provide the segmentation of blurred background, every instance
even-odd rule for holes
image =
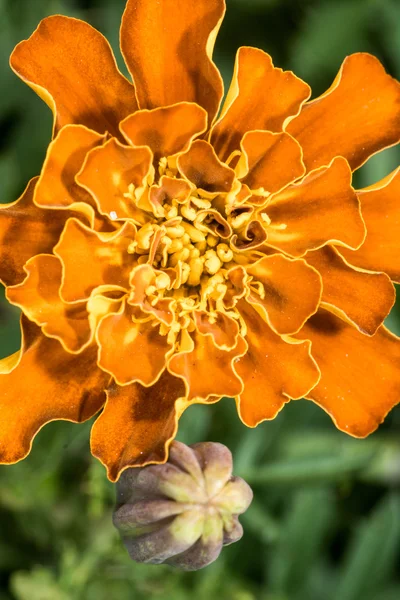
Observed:
[[[30,457],[20,464],[0,468],[0,600],[184,600],[190,596],[194,600],[394,600],[400,599],[400,405],[377,432],[367,440],[355,440],[336,430],[326,414],[308,401],[291,402],[276,419],[249,431],[238,419],[233,401],[227,398],[215,406],[193,406],[182,417],[178,438],[186,443],[208,440],[224,442],[233,451],[237,472],[252,485],[256,496],[248,513],[241,518],[246,532],[241,542],[225,549],[217,563],[198,573],[183,574],[168,567],[137,566],[129,560],[110,521],[115,487],[108,481],[103,467],[89,453],[90,424],[51,423],[37,435]],[[400,3],[396,0],[227,0],[228,12],[217,42],[215,59],[228,85],[237,47],[250,44],[270,52],[276,65],[293,71],[310,83],[316,96],[329,86],[346,54],[365,50],[378,56],[390,73],[400,79]],[[8,57],[16,43],[29,36],[43,17],[57,13],[83,18],[102,31],[114,46],[120,66],[124,70],[118,48],[118,28],[125,0],[0,0],[0,202],[9,203],[18,197],[30,178],[39,173],[51,132],[51,111],[9,70]],[[355,174],[355,186],[362,187],[382,178],[400,163],[398,147],[374,157]],[[18,311],[6,305],[0,292],[0,358],[19,349]],[[400,335],[400,304],[388,318],[388,326]]]

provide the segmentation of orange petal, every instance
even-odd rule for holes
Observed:
[[[220,161],[211,145],[207,142],[203,140],[195,140],[187,152],[179,156],[178,161],[178,168],[182,175],[200,189],[210,193],[227,192],[231,190],[233,182],[235,178],[235,172]]]
[[[47,336],[57,338],[68,352],[80,352],[84,346],[88,345],[91,339],[91,333],[85,301],[68,305],[61,300],[59,293],[62,277],[62,265],[58,258],[52,255],[42,254],[29,259],[24,268],[27,274],[25,279],[21,284],[7,288],[7,297],[9,301],[20,307],[30,320],[35,322]]]
[[[159,321],[153,319],[144,321],[136,322],[132,319],[133,314],[131,308],[123,303],[120,310],[116,313],[107,314],[101,321],[97,331],[97,336],[99,347],[99,363],[100,367],[111,374],[120,386],[137,382],[149,387],[155,383],[166,366],[167,354],[172,350],[173,344],[167,342],[167,337],[159,334]]]
[[[356,194],[351,186],[351,174],[348,164],[344,159],[339,157],[332,162],[330,166],[321,168],[309,174],[300,183],[290,185],[284,190],[272,197],[270,203],[265,209],[271,224],[267,229],[268,237],[267,244],[294,256],[302,256],[306,251],[319,248],[330,242],[334,242],[340,245],[357,248],[363,241],[365,234],[365,228]]]
[[[291,399],[299,399],[308,393],[317,383],[320,375],[317,367],[310,354],[310,342],[301,343],[289,338],[284,339],[275,334],[254,308],[245,301],[241,300],[238,307],[247,325],[247,334],[248,350],[246,354],[238,359],[234,366],[244,383],[244,389],[238,399],[238,410],[241,418],[246,425],[254,427],[264,420],[274,418],[284,405]]]
[[[81,170],[76,177],[76,181],[88,191],[94,199],[100,212],[114,221],[130,218],[139,224],[144,224],[147,219],[145,212],[138,208],[131,199],[125,196],[128,192],[128,188],[131,184],[136,188],[143,186],[151,168],[153,155],[147,147],[134,148],[123,145],[115,138],[111,138],[102,146],[94,149],[87,154],[85,162]]]
[[[234,360],[246,351],[246,345],[243,338],[239,336],[236,346],[231,351],[224,351],[216,346],[210,334],[204,335],[196,331],[191,335],[192,341],[190,350],[176,354],[170,359],[168,368],[171,373],[183,379],[187,387],[188,400],[198,400],[207,401],[213,396],[225,396],[232,397],[240,393],[244,387],[242,381],[237,375],[233,367]]]
[[[121,32],[121,47],[126,63],[134,81],[140,107],[149,109],[169,105],[181,101],[196,102],[208,112],[210,125],[218,110],[223,94],[223,83],[218,70],[212,60],[212,55],[216,37],[225,12],[225,0],[188,0],[179,3],[174,0],[163,0],[162,9],[158,0],[128,0],[122,21]]]
[[[66,219],[79,214],[73,210],[60,211],[48,210],[37,207],[33,202],[34,191],[38,178],[34,178],[29,183],[21,197],[13,203],[6,205],[0,205],[0,281],[6,285],[14,285],[21,282],[27,276],[23,268],[28,259],[37,254],[51,252],[57,242],[64,227]]]
[[[44,100],[53,111],[55,133],[66,124],[74,123],[81,124],[101,133],[107,131],[114,135],[118,135],[118,123],[138,108],[134,88],[118,70],[110,45],[102,35],[87,23],[73,18],[56,15],[44,19],[30,38],[18,44],[12,53],[10,61],[12,70]]]
[[[194,317],[196,326],[201,334],[205,335],[209,334],[213,337],[214,343],[218,348],[225,350],[230,350],[236,346],[239,333],[239,327],[238,322],[221,312],[217,312],[211,314],[205,311],[194,311],[193,315]]]
[[[189,197],[191,193],[191,187],[187,181],[163,175],[160,179],[159,185],[154,185],[150,188],[149,201],[152,206],[155,216],[160,217],[166,217],[164,206],[165,203],[172,207],[172,201],[175,200],[180,203],[184,203]]]
[[[148,146],[154,154],[156,162],[162,157],[168,157],[187,149],[190,143],[196,136],[205,131],[207,123],[207,114],[201,107],[191,103],[183,102],[174,105],[150,110],[141,110],[126,118],[120,125],[120,130],[128,141],[135,146]]]
[[[261,188],[273,194],[305,174],[305,169],[302,159],[302,149],[296,140],[286,133],[272,133],[268,131],[251,131],[245,134],[241,142],[242,155],[235,169],[237,175],[249,188],[255,190]]]
[[[367,229],[367,236],[361,247],[356,251],[341,249],[341,253],[349,263],[357,267],[373,271],[382,271],[388,274],[393,281],[400,283],[400,239],[399,235],[400,229],[400,167],[376,184],[358,192],[362,213]]]
[[[309,317],[316,312],[319,305],[322,290],[321,279],[316,270],[310,267],[302,260],[292,260],[280,254],[276,254],[263,258],[254,264],[247,267],[247,273],[253,277],[253,281],[249,283],[251,291],[248,298],[249,303],[260,305],[265,311],[268,323],[275,332],[281,334],[289,334],[298,331]]]
[[[238,50],[232,82],[220,117],[212,131],[211,141],[221,159],[226,160],[234,150],[239,149],[240,142],[246,132],[253,130],[266,130],[274,132],[281,132],[285,121],[289,116],[297,115],[301,106],[310,95],[310,89],[307,84],[295,76],[292,72],[274,68],[271,57],[261,50],[249,47],[243,47]]]
[[[398,142],[400,138],[400,84],[387,74],[378,59],[366,53],[356,53],[345,59],[331,87],[322,95],[304,106],[299,116],[290,122],[286,130],[298,140],[303,149],[305,165],[309,171],[323,165],[327,165],[336,155],[345,157],[353,170],[359,167],[372,155],[381,150]]]
[[[150,463],[163,463],[167,458],[169,444],[176,434],[178,417],[181,411],[175,405],[177,400],[185,395],[185,388],[182,380],[171,376],[168,372],[164,372],[158,382],[151,387],[144,387],[137,383],[122,387],[113,384],[107,391],[107,402],[104,410],[92,428],[91,443],[92,454],[100,460],[107,468],[108,476],[111,481],[116,481],[123,470],[129,467],[140,467]]]
[[[75,178],[83,163],[88,152],[97,146],[104,140],[104,136],[92,131],[81,125],[68,125],[61,130],[48,148],[47,154],[38,183],[35,190],[34,199],[36,205],[45,208],[66,208],[77,202],[93,203],[90,195],[76,183]]]
[[[99,233],[92,230],[75,219],[69,219],[66,224],[60,240],[54,249],[55,254],[60,258],[63,265],[63,281],[60,291],[62,298],[67,302],[75,302],[81,300],[88,299],[93,289],[101,285],[112,285],[126,290],[129,286],[129,273],[133,265],[133,255],[128,253],[128,248],[135,236],[136,228],[132,223],[126,222],[117,232],[105,233]]]
[[[364,333],[373,335],[389,313],[395,301],[395,290],[388,276],[382,273],[368,273],[356,270],[347,264],[333,247],[327,246],[319,250],[307,253],[305,260],[321,273],[323,284],[322,301],[330,305],[333,311],[337,308]]]
[[[40,429],[48,422],[61,419],[76,422],[82,422],[90,418],[99,411],[105,401],[104,389],[108,384],[110,377],[97,368],[96,363],[97,348],[93,347],[88,348],[78,355],[73,355],[66,352],[58,341],[43,336],[39,328],[24,317],[22,321],[23,340],[21,351],[14,369],[8,373],[0,375],[0,463],[14,463],[24,458],[30,451],[33,439]],[[3,366],[0,360],[0,373],[4,373]]]
[[[358,329],[322,308],[317,314],[313,316],[296,336],[312,340],[312,353],[321,371],[321,380],[307,397],[321,406],[332,418],[339,429],[355,437],[365,437],[375,430],[389,412],[400,400],[400,340],[388,331],[385,327],[381,326],[373,337],[363,335]]]

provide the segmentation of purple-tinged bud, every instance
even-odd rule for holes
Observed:
[[[169,460],[166,464],[127,469],[123,472],[117,486],[117,505],[112,518],[132,559],[138,562],[157,564],[166,563],[187,570],[199,570],[217,559],[223,546],[239,540],[244,532],[237,516],[246,511],[252,500],[252,490],[242,478],[232,476],[232,454],[223,444],[208,442],[200,443],[189,447],[179,442],[173,442],[170,448]]]

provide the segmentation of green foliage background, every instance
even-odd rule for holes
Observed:
[[[178,438],[187,443],[208,440],[225,442],[234,452],[236,471],[253,485],[256,500],[242,520],[246,532],[241,542],[225,550],[216,564],[198,573],[183,574],[166,567],[141,566],[130,562],[110,522],[115,487],[107,481],[103,467],[90,456],[88,443],[90,422],[81,426],[59,422],[51,424],[39,433],[30,457],[20,464],[0,468],[0,600],[183,600],[190,596],[195,600],[395,600],[400,597],[400,407],[393,411],[379,431],[366,440],[355,440],[336,430],[325,413],[308,401],[291,402],[275,420],[249,431],[238,420],[232,400],[226,399],[216,406],[192,408],[183,416]],[[228,84],[236,50],[241,45],[256,45],[271,53],[277,66],[292,69],[311,84],[316,95],[329,86],[345,55],[360,50],[375,53],[394,76],[400,77],[400,3],[395,0],[227,0],[228,12],[217,44],[216,59]],[[0,0],[0,165],[1,203],[17,199],[29,178],[39,172],[51,131],[50,111],[8,68],[8,57],[15,43],[29,36],[41,18],[56,12],[88,20],[106,35],[118,53],[118,27],[125,0]],[[391,149],[373,158],[355,176],[357,186],[367,185],[387,174],[400,163],[399,149]],[[18,313],[0,300],[0,357],[15,351],[19,344]],[[400,311],[395,307],[388,325],[400,334]],[[33,389],[30,403],[41,390]]]

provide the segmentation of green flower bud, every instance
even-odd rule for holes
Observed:
[[[206,442],[193,445],[189,447],[179,442],[173,442],[170,448],[169,460],[166,464],[127,469],[123,473],[117,485],[117,505],[114,513],[113,520],[132,559],[138,562],[157,564],[166,563],[187,570],[199,570],[217,559],[223,546],[238,541],[244,532],[238,518],[250,505],[253,495],[251,489],[243,479],[232,476],[232,454],[226,447],[218,443]]]

